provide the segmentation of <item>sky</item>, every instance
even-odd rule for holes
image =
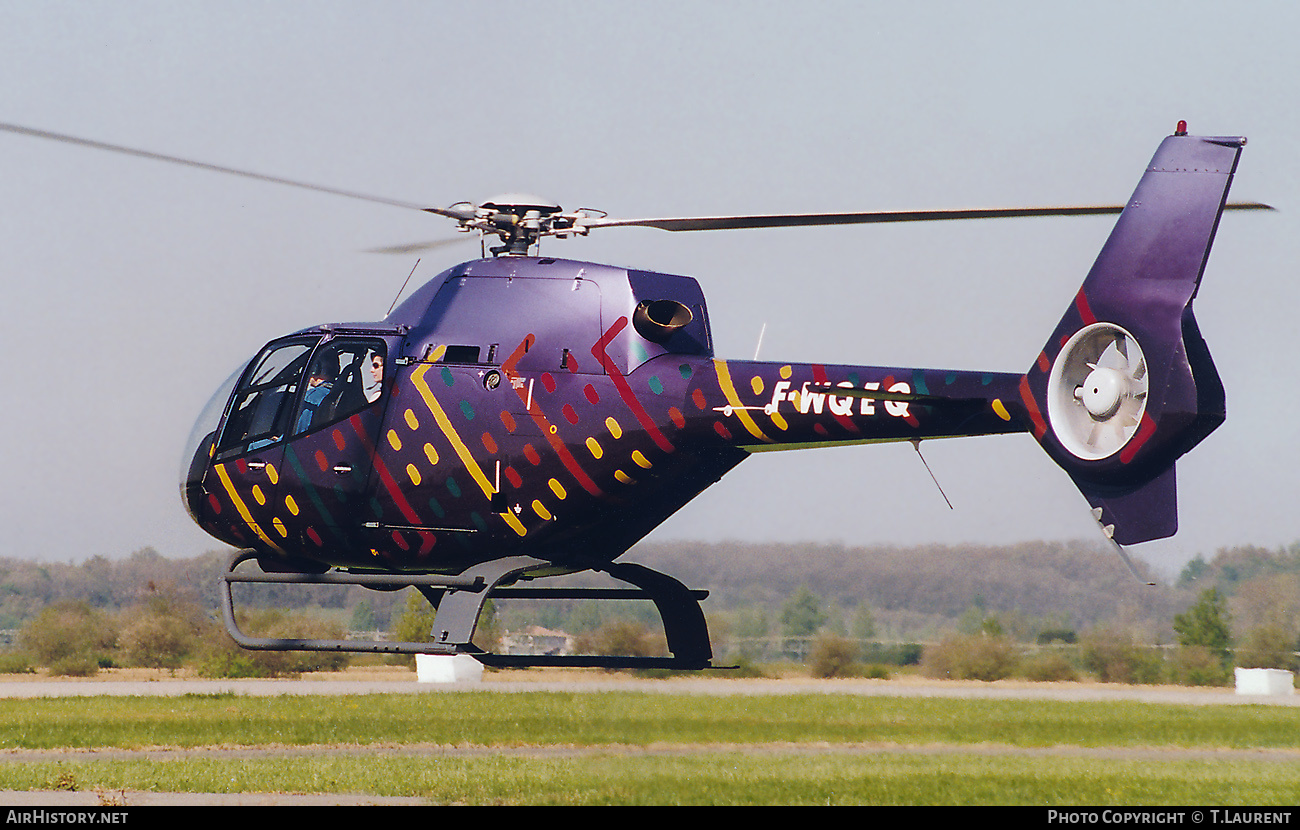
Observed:
[[[543,3],[357,2],[0,2],[0,121],[415,203],[443,206],[505,192],[538,193],[568,208],[594,207],[618,217],[1123,203],[1161,139],[1183,118],[1194,134],[1248,136],[1231,197],[1270,203],[1278,211],[1225,216],[1195,306],[1228,393],[1228,421],[1179,464],[1181,532],[1131,552],[1166,568],[1230,545],[1286,546],[1300,538],[1294,509],[1300,444],[1294,371],[1300,174],[1300,64],[1289,41],[1300,26],[1300,5],[1283,2],[1016,3],[734,2]],[[179,499],[180,452],[196,416],[220,383],[266,341],[309,324],[381,318],[414,266],[413,286],[480,252],[472,241],[419,255],[378,255],[371,248],[454,236],[451,224],[430,214],[0,133],[0,341],[12,380],[0,403],[0,555],[58,561],[121,557],[147,545],[172,558],[221,547],[192,524]],[[1024,372],[1037,355],[1110,232],[1112,217],[1089,217],[677,234],[648,229],[608,229],[585,239],[544,242],[544,254],[695,276],[705,291],[719,357],[761,359]],[[928,442],[921,449],[952,504],[951,510],[909,444],[767,453],[748,460],[653,533],[650,541],[817,541],[856,545],[1101,539],[1083,498],[1029,436],[1018,435]]]

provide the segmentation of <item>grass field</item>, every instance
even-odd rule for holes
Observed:
[[[704,695],[627,692],[473,692],[446,694],[264,697],[236,696],[0,699],[0,789],[148,790],[182,792],[323,792],[425,797],[432,803],[503,804],[702,804],[1295,805],[1300,799],[1300,707],[951,699],[813,694],[781,695]]]

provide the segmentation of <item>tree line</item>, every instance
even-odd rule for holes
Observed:
[[[1173,581],[1149,587],[1135,581],[1105,546],[1085,543],[1033,542],[1004,546],[862,546],[723,542],[638,545],[626,557],[712,591],[704,606],[719,654],[806,659],[838,638],[841,652],[851,644],[858,660],[899,663],[919,661],[923,642],[935,673],[995,674],[1025,644],[1067,646],[1090,655],[1088,671],[1099,676],[1144,676],[1132,649],[1156,644],[1178,649],[1186,675],[1222,670],[1232,658],[1293,668],[1300,643],[1300,542],[1284,548],[1233,547],[1193,559]],[[167,559],[148,547],[116,560],[98,556],[77,564],[0,559],[0,629],[19,630],[58,607],[68,630],[117,633],[119,654],[131,643],[131,660],[148,662],[147,650],[216,624],[219,579],[228,554],[216,550],[188,559]],[[334,634],[293,635],[335,637],[349,630],[393,632],[429,614],[411,592],[374,592],[355,586],[237,585],[237,601],[265,631],[287,625],[330,625]],[[650,603],[536,602],[497,602],[480,627],[491,636],[537,624],[588,638],[611,637],[619,648],[655,649],[654,639],[635,632],[658,629]],[[570,583],[599,584],[603,579],[589,574],[566,578]],[[1046,665],[1025,669],[1046,675],[1063,669]],[[235,650],[209,659],[235,661],[243,657]],[[977,657],[992,669],[962,667]],[[132,624],[115,628],[104,621],[114,617]],[[854,662],[841,653],[831,661]]]

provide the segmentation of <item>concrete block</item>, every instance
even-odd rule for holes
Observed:
[[[1294,695],[1294,680],[1292,672],[1279,669],[1235,668],[1236,694],[1265,695]]]
[[[416,654],[417,681],[423,683],[434,683],[481,682],[484,666],[469,655],[438,655]]]

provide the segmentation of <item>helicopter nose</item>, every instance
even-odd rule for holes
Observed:
[[[195,522],[202,525],[203,493],[202,483],[209,459],[209,454],[212,443],[210,438],[187,459],[183,459],[184,468],[180,483],[182,501],[188,513]]]
[[[191,517],[202,526],[201,518],[204,502],[202,482],[212,456],[218,428],[237,381],[244,370],[242,366],[217,389],[197,418],[181,455],[180,484],[181,499]]]

